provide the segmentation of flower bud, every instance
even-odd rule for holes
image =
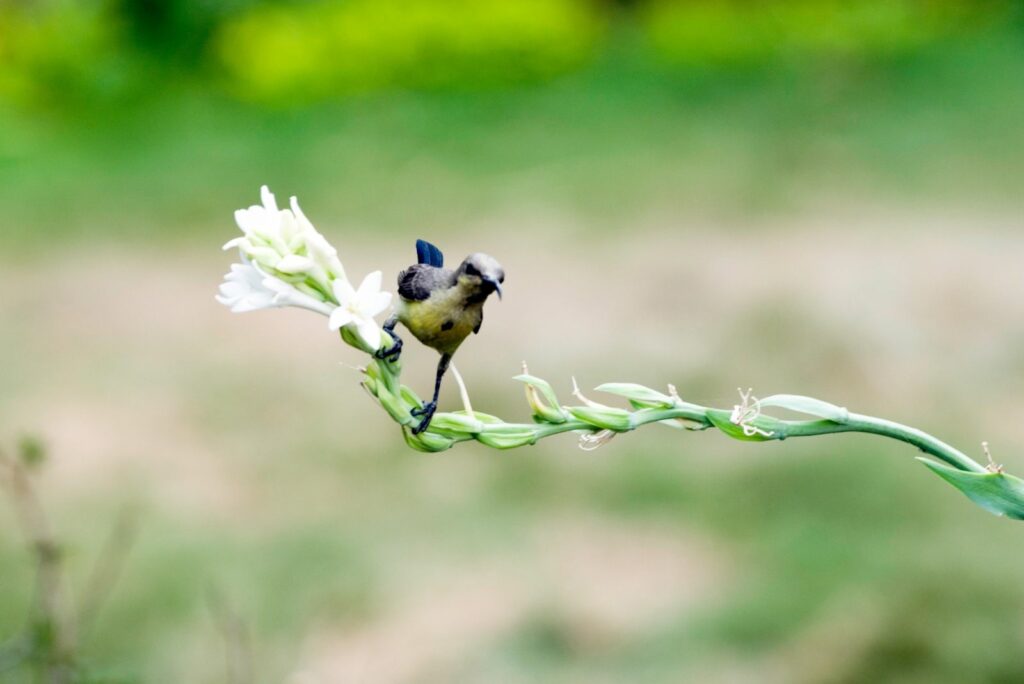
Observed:
[[[512,378],[524,383],[526,397],[535,417],[544,422],[557,424],[566,422],[567,417],[561,408],[556,395],[550,385],[544,380],[525,373]]]
[[[423,406],[423,402],[415,393],[415,392],[405,385],[401,385],[400,390],[400,395],[403,401],[404,401],[410,406],[418,408]]]
[[[670,408],[675,405],[675,398],[639,384],[631,383],[606,383],[597,387],[596,390],[613,394],[627,398],[632,403],[639,408]]]
[[[276,270],[289,275],[306,274],[313,270],[317,265],[307,257],[294,254],[289,254],[280,259],[275,266]]]
[[[435,432],[427,431],[414,435],[410,429],[403,429],[403,435],[408,446],[419,451],[431,453],[443,451],[449,449],[455,442],[455,440]]]
[[[537,441],[537,435],[535,431],[527,426],[503,424],[486,426],[485,430],[476,435],[476,439],[483,444],[498,449],[510,449],[533,444]]]
[[[568,411],[575,417],[580,420],[600,428],[621,432],[630,430],[634,427],[630,412],[623,409],[607,407],[580,406],[582,407],[567,407]]]
[[[371,348],[360,336],[357,331],[346,326],[340,328],[340,336],[346,343],[355,348],[370,354],[374,353],[376,350]]]
[[[410,415],[408,407],[393,394],[383,386],[383,383],[378,383],[376,395],[378,400],[393,419],[403,425],[408,425],[414,423],[414,418]]]
[[[451,413],[437,413],[433,417],[430,423],[430,427],[439,431],[445,431],[466,434],[475,434],[481,432],[484,428],[483,424],[478,420],[463,414]]]

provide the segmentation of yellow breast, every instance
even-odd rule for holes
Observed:
[[[438,291],[426,300],[414,301],[401,300],[395,310],[399,319],[420,342],[442,353],[453,354],[462,342],[482,321],[482,302],[466,305],[466,295],[459,286],[444,290]]]

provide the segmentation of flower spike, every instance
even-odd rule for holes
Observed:
[[[463,411],[435,413],[427,429],[414,432],[424,405],[416,393],[400,382],[401,365],[377,359],[375,353],[385,338],[375,318],[391,304],[392,294],[381,289],[382,272],[371,272],[356,289],[348,280],[336,251],[307,219],[293,196],[288,208],[280,208],[266,185],[261,190],[261,204],[236,212],[236,221],[243,234],[224,245],[239,250],[241,262],[232,265],[215,299],[237,313],[291,305],[327,315],[329,329],[340,330],[340,339],[372,357],[361,369],[363,388],[400,427],[407,445],[422,452],[440,452],[467,440],[498,449],[511,449],[534,444],[544,438],[567,432],[578,433],[578,446],[587,452],[602,447],[618,434],[656,423],[696,430],[714,428],[734,439],[751,442],[851,432],[872,434],[909,443],[924,452],[923,464],[978,505],[994,514],[1024,521],[1024,480],[1008,474],[993,459],[987,441],[981,444],[988,464],[979,463],[964,453],[926,433],[895,422],[849,412],[845,407],[802,395],[778,394],[758,399],[750,389],[739,390],[740,400],[730,411],[683,401],[674,385],[668,385],[668,394],[634,383],[605,383],[595,389],[627,399],[631,409],[611,407],[586,398],[573,377],[573,394],[582,405],[563,406],[548,382],[530,374],[525,363],[515,380],[523,382],[534,422],[514,423],[472,409],[464,381],[452,365],[462,398]],[[762,408],[777,408],[804,416],[798,420],[762,415]]]

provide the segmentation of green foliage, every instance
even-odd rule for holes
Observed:
[[[958,489],[978,505],[996,515],[1024,521],[1024,482],[1020,478],[997,471],[981,473],[963,471],[923,458],[917,458],[926,466],[946,481]]]
[[[55,100],[66,100],[102,88],[112,71],[111,59],[117,39],[117,32],[106,5],[98,0],[84,0],[80,2],[64,2],[53,0],[46,2],[8,5],[0,3],[0,96],[25,106],[43,105]]]
[[[654,0],[643,14],[643,21],[653,47],[668,62],[689,65],[751,65],[784,58],[802,60],[824,56],[835,57],[870,58],[906,52],[957,33],[966,25],[1006,15],[1007,4],[999,2],[967,2],[963,0],[789,0],[785,2],[751,2],[707,0]]]
[[[151,56],[166,63],[190,68],[198,66],[204,56],[210,36],[224,20],[244,9],[259,4],[258,0],[116,0],[118,20],[123,29],[124,38],[138,54]]]
[[[733,422],[729,411],[718,409],[709,409],[706,413],[708,420],[725,435],[741,441],[745,441],[760,442],[772,440],[772,435],[759,432],[749,432],[744,430],[743,426]],[[762,428],[762,424],[765,418],[757,418],[757,427]]]
[[[593,55],[603,28],[602,18],[583,0],[523,0],[513,3],[493,3],[486,0],[352,0],[340,3],[321,0],[307,5],[256,7],[227,22],[214,39],[214,52],[233,91],[247,98],[282,103],[397,87],[469,89],[550,78],[581,65]]]
[[[18,453],[22,464],[28,468],[33,468],[42,465],[46,458],[46,448],[43,442],[38,437],[30,435],[26,435],[18,442]]]
[[[845,423],[849,417],[847,409],[813,398],[800,395],[779,394],[768,397],[759,401],[761,408],[776,407],[814,416],[839,423]]]
[[[609,393],[627,398],[635,408],[668,408],[674,406],[676,402],[674,398],[636,383],[605,383],[598,386],[595,390]]]
[[[522,0],[496,3],[485,0],[267,0],[39,0],[23,3],[0,3],[0,98],[24,106],[109,99],[150,91],[176,81],[207,88],[210,69],[221,75],[221,84],[244,99],[276,105],[299,105],[328,98],[395,88],[469,90],[541,81],[578,69],[602,49],[610,16],[626,26],[638,15],[648,41],[665,60],[686,66],[751,65],[787,58],[802,62],[822,56],[868,58],[907,52],[959,34],[967,28],[988,23],[1014,24],[1014,5],[1006,0],[791,0],[776,2],[696,0],[652,0],[612,14],[597,0]]]

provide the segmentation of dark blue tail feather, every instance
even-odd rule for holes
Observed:
[[[424,264],[440,268],[443,267],[443,254],[436,246],[422,239],[418,239],[416,243],[417,259],[419,264]]]

